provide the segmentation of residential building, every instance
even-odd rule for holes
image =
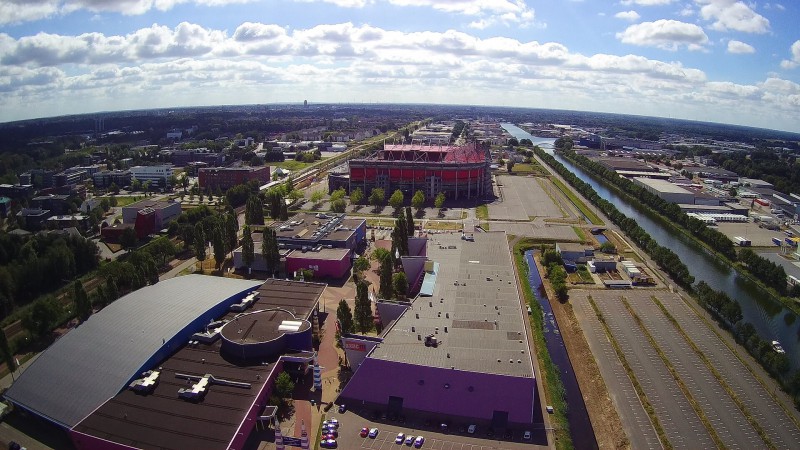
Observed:
[[[269,166],[262,166],[260,167],[237,167],[215,168],[207,168],[199,169],[199,185],[201,189],[210,189],[215,190],[219,188],[223,191],[240,184],[244,184],[251,180],[256,180],[261,185],[270,182],[270,170]]]
[[[69,201],[71,197],[70,195],[48,194],[50,195],[42,195],[31,199],[30,204],[32,208],[49,210],[54,215],[63,215],[69,213],[72,206]]]

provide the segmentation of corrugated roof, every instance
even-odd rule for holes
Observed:
[[[167,280],[126,295],[91,317],[87,321],[65,335],[44,352],[17,380],[6,393],[6,397],[32,411],[70,428],[120,391],[137,371],[162,348],[164,342],[168,341],[191,323],[228,298],[258,286],[262,282],[196,275],[188,275]]]

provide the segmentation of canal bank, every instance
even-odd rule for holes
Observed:
[[[800,323],[793,312],[767,294],[756,284],[739,274],[727,264],[706,251],[684,235],[671,231],[652,217],[613,192],[581,169],[559,155],[555,154],[555,159],[594,189],[600,197],[614,204],[619,211],[631,218],[659,244],[672,250],[689,268],[696,281],[704,281],[715,290],[724,292],[741,306],[744,320],[753,325],[760,336],[767,341],[778,340],[782,343],[793,369],[800,367]],[[504,129],[519,139],[532,139],[541,142],[543,138],[535,138],[520,128],[509,124],[503,124]],[[552,140],[545,140],[551,142],[548,153],[552,153]]]

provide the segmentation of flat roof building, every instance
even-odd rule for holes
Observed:
[[[232,187],[240,184],[244,184],[252,180],[257,181],[259,185],[267,183],[271,180],[270,175],[270,169],[267,165],[260,167],[246,167],[204,168],[198,169],[199,188],[221,189],[223,192]]]
[[[642,187],[646,190],[671,203],[686,204],[695,204],[695,194],[692,192],[666,180],[649,178],[637,177],[633,179],[634,183]]]
[[[437,263],[432,295],[416,298],[411,305],[393,302],[389,306],[400,310],[398,315],[381,314],[381,320],[389,320],[382,338],[344,337],[343,342],[350,362],[361,361],[340,395],[339,402],[386,410],[392,414],[413,414],[443,421],[453,419],[490,426],[499,431],[513,425],[530,426],[534,420],[534,412],[539,406],[527,332],[527,317],[519,296],[516,277],[505,233],[475,233],[473,241],[460,240],[458,235],[440,235],[428,250],[430,260]]]

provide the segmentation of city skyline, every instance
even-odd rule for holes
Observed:
[[[589,1],[371,0],[136,0],[116,1],[94,0],[0,0],[0,97],[4,105],[0,121],[102,111],[225,104],[329,102],[470,104],[579,110],[656,116],[736,124],[800,132],[796,117],[800,110],[800,34],[792,27],[800,16],[796,4],[726,0],[627,0],[601,5]]]

